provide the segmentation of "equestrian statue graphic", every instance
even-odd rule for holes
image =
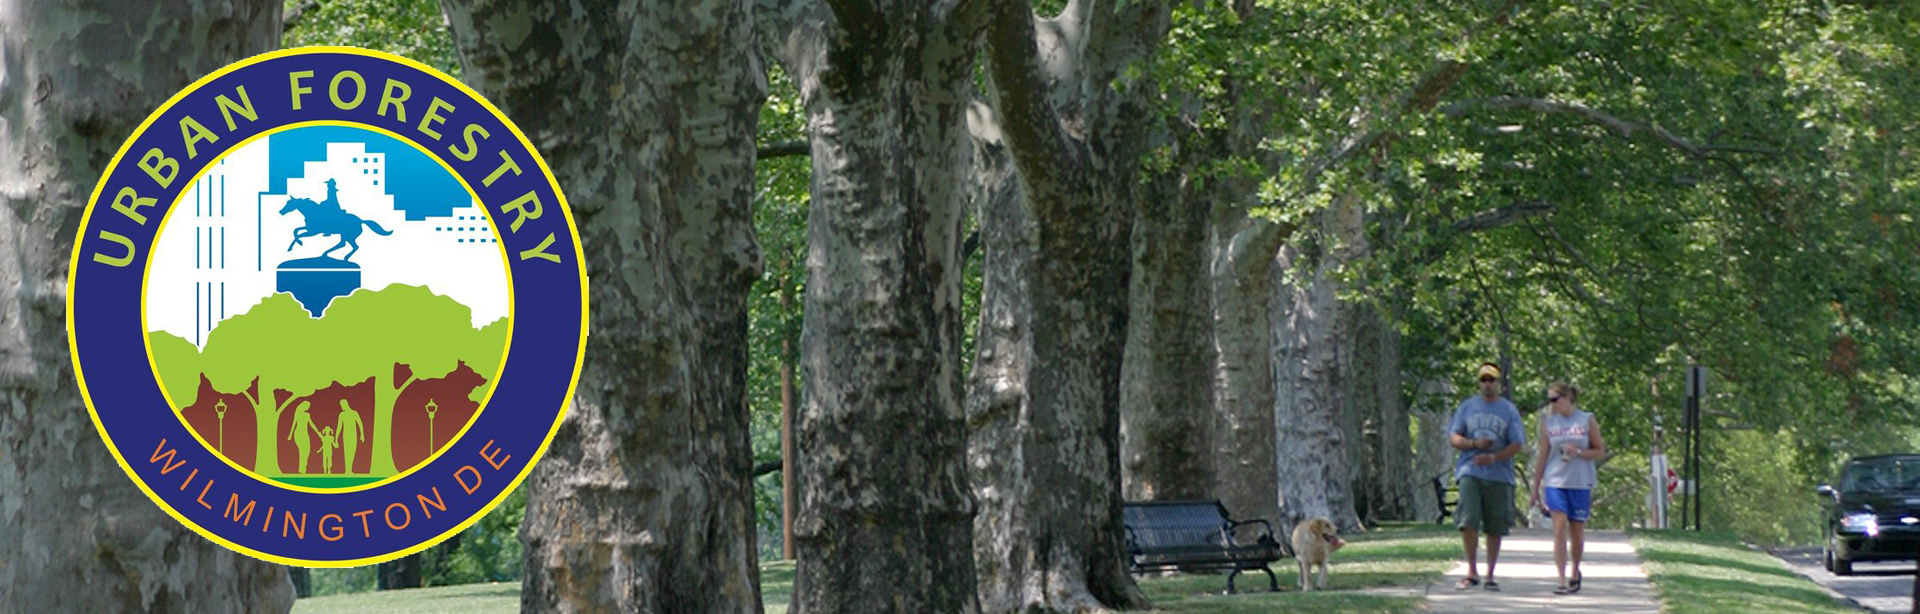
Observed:
[[[379,235],[385,236],[393,234],[373,221],[363,219],[345,211],[338,202],[338,188],[335,180],[327,179],[328,193],[325,201],[317,202],[304,198],[290,198],[280,211],[282,215],[297,211],[303,215],[303,225],[295,230],[288,251],[301,244],[303,238],[322,235],[339,236],[340,242],[322,253],[322,259],[344,246],[352,248],[339,260],[348,261],[359,248],[356,240],[361,234],[363,225]]]

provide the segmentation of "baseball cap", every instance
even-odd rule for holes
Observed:
[[[1489,377],[1498,378],[1502,375],[1500,371],[1497,367],[1490,365],[1481,365],[1478,370],[1478,377],[1482,378]]]

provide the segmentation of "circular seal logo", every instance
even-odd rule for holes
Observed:
[[[419,551],[471,525],[513,490],[540,458],[564,414],[582,361],[588,301],[578,234],[554,176],[528,141],[498,109],[443,73],[401,57],[361,49],[317,47],[268,53],[233,64],[194,83],[151,114],[105,169],[80,227],[69,277],[68,330],[78,381],[99,432],[129,477],[165,511],[206,537],[248,555],[286,564],[337,567],[370,564]]]

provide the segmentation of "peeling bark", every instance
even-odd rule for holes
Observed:
[[[974,528],[982,610],[992,612],[1075,612],[1146,607],[1147,601],[1131,578],[1122,544],[1119,438],[1120,370],[1125,347],[1130,229],[1149,83],[1125,81],[1120,68],[1153,52],[1168,27],[1167,6],[1155,3],[1109,6],[1074,0],[1054,19],[1036,21],[1029,2],[992,3],[987,36],[996,115],[1019,177],[1023,200],[982,210],[981,224],[987,259],[979,348],[968,403],[970,472],[981,509]]]
[[[1272,366],[1274,279],[1271,273],[1274,262],[1272,251],[1236,249],[1235,241],[1246,237],[1244,214],[1233,223],[1216,222],[1211,248],[1213,256],[1211,271],[1213,324],[1216,364],[1213,372],[1215,395],[1213,410],[1215,493],[1236,517],[1280,520],[1280,489],[1276,469],[1277,441],[1275,373]]]
[[[277,47],[281,4],[277,1],[216,0],[199,2],[6,3],[0,11],[0,191],[0,331],[0,519],[0,612],[286,612],[295,595],[285,567],[242,555],[204,539],[169,516],[142,494],[115,462],[94,429],[76,386],[64,324],[68,266],[80,217],[102,169],[142,120],[179,89],[230,63]]]
[[[976,612],[972,558],[972,499],[964,473],[965,433],[960,401],[961,233],[970,147],[964,121],[979,38],[978,2],[798,1],[768,7],[783,63],[799,89],[808,118],[813,174],[808,239],[810,250],[800,357],[805,392],[795,427],[798,510],[793,529],[798,558],[792,603],[794,612]]]
[[[1213,439],[1213,380],[1202,375],[1211,372],[1216,363],[1212,340],[1213,316],[1210,306],[1209,208],[1168,185],[1157,185],[1156,193],[1139,200],[1132,233],[1132,273],[1128,304],[1129,319],[1120,394],[1123,490],[1127,500],[1165,500],[1214,498],[1215,459],[1228,460],[1232,457],[1216,457]],[[1230,430],[1237,425],[1229,420],[1224,426]],[[1234,455],[1229,446],[1220,451]],[[1242,508],[1228,507],[1238,515]],[[1161,184],[1176,183],[1168,177]]]
[[[749,1],[706,0],[669,6],[632,2],[559,4],[530,0],[448,0],[445,5],[467,81],[515,120],[564,185],[582,237],[594,307],[584,367],[571,409],[527,485],[530,490],[521,536],[525,546],[523,611],[760,612],[744,389],[746,292],[761,270],[750,215],[757,110],[765,93]]]
[[[1348,337],[1334,277],[1338,256],[1322,243],[1329,233],[1322,231],[1314,244],[1284,246],[1276,268],[1277,313],[1274,319],[1274,361],[1279,481],[1282,507],[1281,524],[1288,527],[1305,518],[1326,517],[1348,532],[1361,528],[1354,504],[1349,447],[1354,444],[1342,427],[1343,415],[1351,409],[1343,406],[1339,343]],[[1322,215],[1323,225],[1336,227],[1348,221],[1324,218],[1352,212],[1350,197],[1343,197]]]
[[[1376,368],[1370,379],[1376,389],[1375,395],[1380,404],[1376,413],[1378,424],[1378,454],[1374,455],[1381,489],[1374,506],[1376,517],[1382,519],[1415,520],[1421,517],[1415,504],[1422,485],[1414,468],[1414,444],[1411,440],[1410,417],[1404,396],[1401,336],[1393,321],[1374,311],[1378,333],[1377,342],[1373,347],[1378,353]]]

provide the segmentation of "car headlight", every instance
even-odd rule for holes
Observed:
[[[1850,513],[1841,518],[1841,528],[1846,531],[1864,533],[1870,536],[1877,535],[1879,526],[1873,513]]]

